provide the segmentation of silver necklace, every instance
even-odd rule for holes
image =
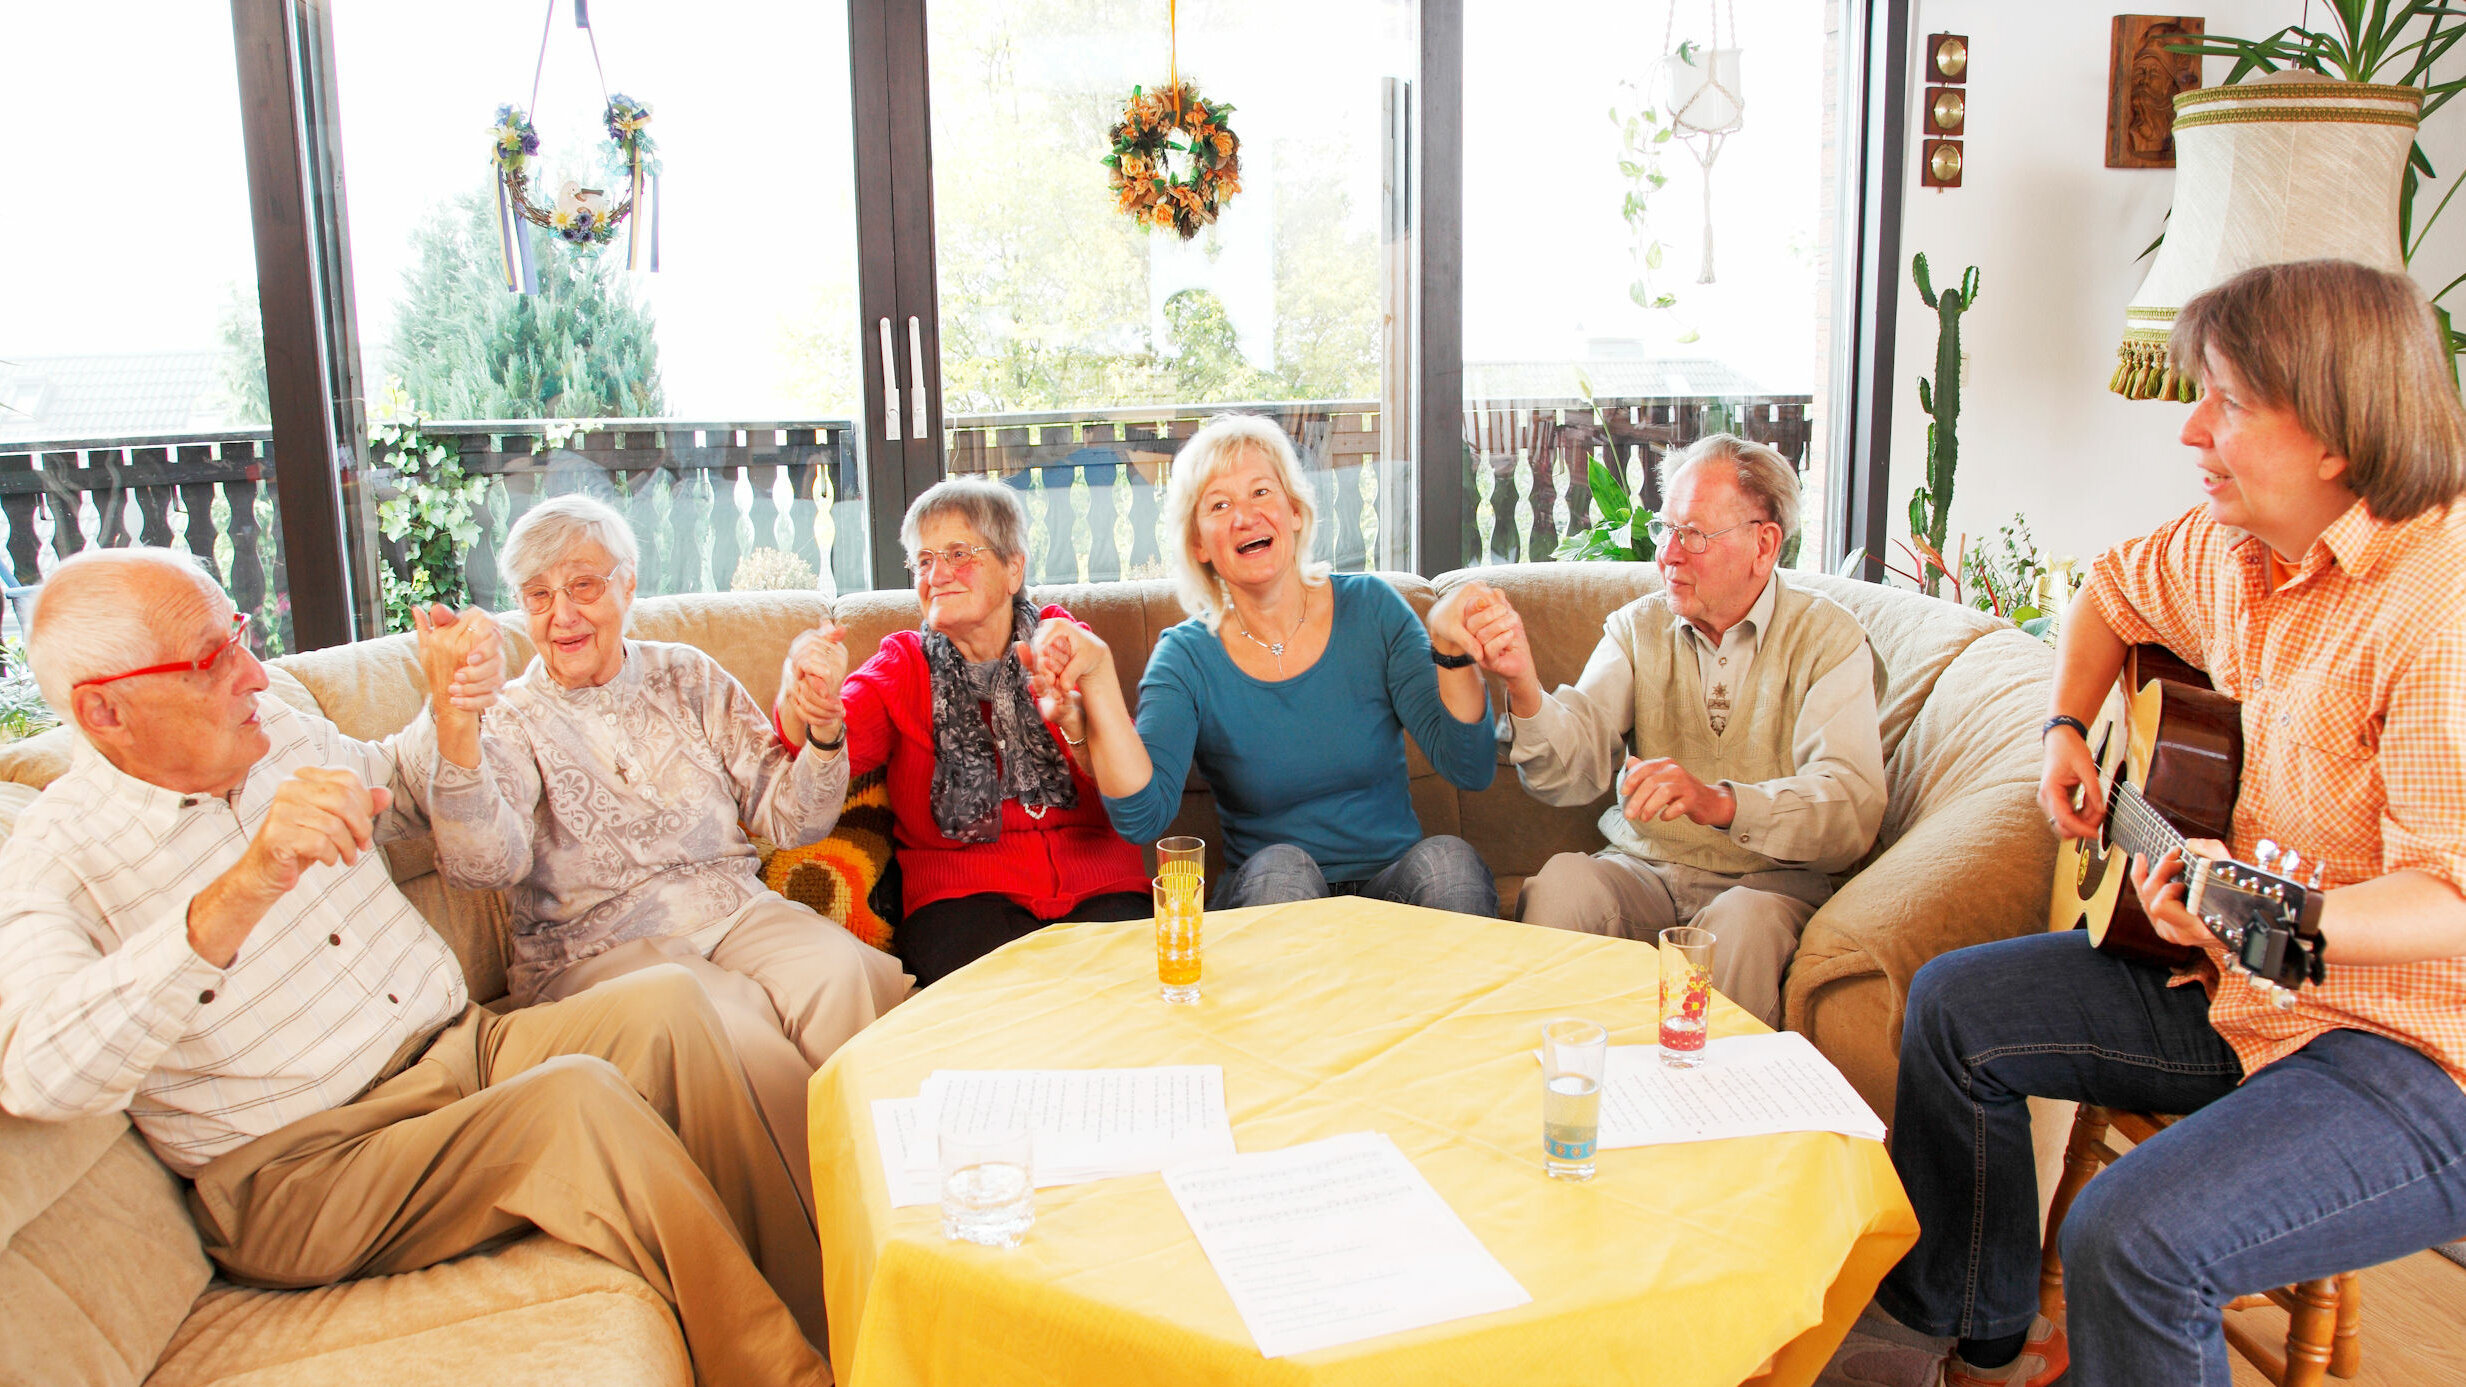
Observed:
[[[1308,623],[1311,616],[1309,596],[1306,589],[1304,595],[1304,611],[1301,617],[1283,639],[1272,643],[1261,639],[1251,632],[1235,606],[1237,627],[1243,636],[1270,653],[1276,660],[1277,671],[1281,675],[1284,671],[1283,658],[1290,643]]]

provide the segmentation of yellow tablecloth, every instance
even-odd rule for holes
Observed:
[[[1653,1042],[1656,951],[1645,945],[1353,899],[1208,914],[1202,1004],[1171,1008],[1158,999],[1147,923],[1057,925],[1001,950],[902,1005],[847,1044],[812,1080],[810,1120],[834,1370],[852,1386],[1138,1383],[1738,1384],[1777,1353],[1769,1383],[1810,1383],[1889,1268],[1915,1239],[1917,1222],[1880,1144],[1821,1133],[1606,1151],[1591,1183],[1552,1182],[1542,1171],[1537,1040],[1542,1021],[1570,1013],[1605,1023],[1615,1045]],[[1219,1063],[1237,1147],[1257,1152],[1357,1130],[1384,1131],[1534,1299],[1518,1308],[1282,1359],[1263,1358],[1158,1175],[1039,1190],[1035,1225],[1021,1248],[1005,1251],[943,1240],[936,1207],[889,1208],[869,1101],[911,1095],[935,1068],[1087,1067]],[[1722,999],[1711,1016],[1715,1036],[1763,1029]]]

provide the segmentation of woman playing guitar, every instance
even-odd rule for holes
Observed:
[[[2222,946],[2186,909],[2178,853],[2136,863],[2131,883],[2158,932],[2197,952],[2176,971],[2095,951],[2079,930],[2008,940],[1945,954],[1918,973],[1908,998],[1892,1141],[1895,1164],[1921,1219],[1921,1239],[1878,1291],[1878,1304],[1912,1329],[1959,1338],[1942,1376],[1947,1384],[2048,1383],[2069,1364],[2074,1385],[2230,1382],[2219,1311],[2234,1296],[2370,1265],[2466,1234],[2466,619],[2466,418],[2427,304],[2410,280],[2341,261],[2260,267],[2204,293],[2178,315],[2170,350],[2204,390],[2184,428],[2207,504],[2101,557],[2064,623],[2039,797],[2055,830],[2070,839],[2095,835],[2108,800],[2085,736],[2132,643],[2158,643],[2196,659],[2241,709],[2244,760],[2228,843],[2192,842],[2195,855],[2256,861],[2264,839],[2299,847],[2326,888],[2312,922],[2326,968],[2289,1000],[2221,981]],[[2187,1115],[2085,1187],[2062,1227],[2068,1323],[2037,1317],[2038,1215],[2028,1095]]]

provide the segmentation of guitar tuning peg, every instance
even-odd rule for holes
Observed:
[[[2275,871],[2275,861],[2279,853],[2279,847],[2271,840],[2264,838],[2256,844],[2256,862],[2264,870]]]
[[[2271,984],[2270,1004],[2279,1011],[2292,1011],[2297,1003],[2296,993],[2291,990]]]
[[[2281,874],[2291,877],[2299,868],[2303,859],[2298,851],[2289,848],[2280,859],[2276,870]]]
[[[2312,866],[2312,870],[2306,885],[2307,890],[2319,890],[2323,880],[2323,865],[2316,860]]]

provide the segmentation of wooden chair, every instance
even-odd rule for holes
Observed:
[[[2360,1287],[2354,1272],[2238,1298],[2228,1305],[2223,1327],[2228,1343],[2278,1387],[2321,1387],[2325,1374],[2351,1379],[2359,1370]],[[2041,1313],[2055,1320],[2064,1306],[2063,1273],[2058,1249],[2060,1228],[2073,1200],[2097,1170],[2126,1154],[2108,1145],[2110,1130],[2138,1145],[2178,1119],[2171,1116],[2080,1105],[2067,1146],[2064,1172],[2051,1203],[2043,1247],[2040,1292]],[[2259,1340],[2232,1312],[2274,1303],[2289,1313],[2289,1324],[2283,1355]]]

